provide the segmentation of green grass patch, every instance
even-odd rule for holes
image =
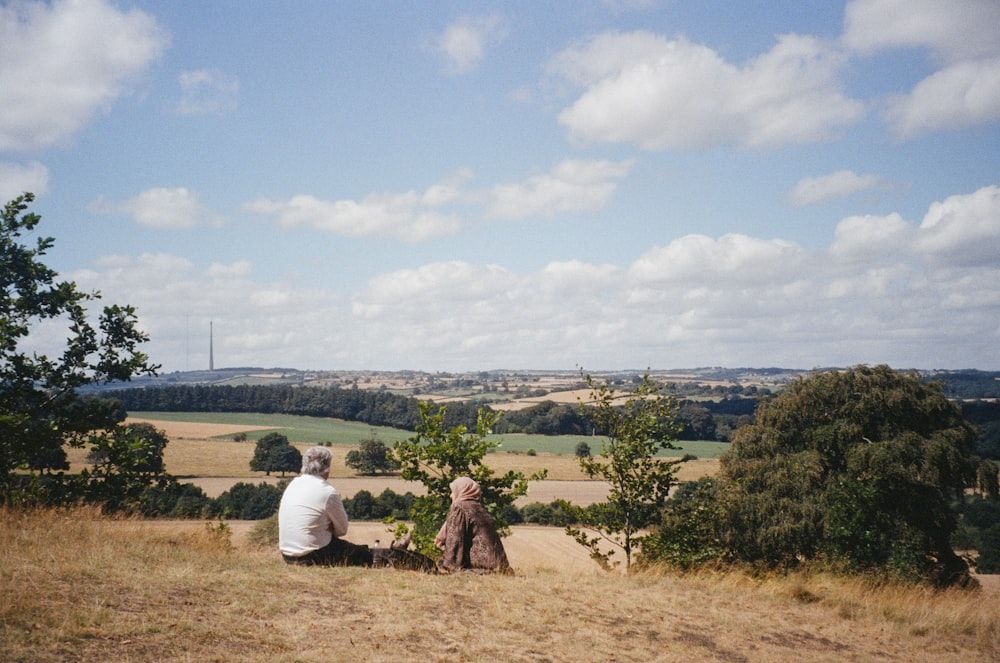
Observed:
[[[281,432],[293,443],[312,444],[358,445],[359,441],[371,437],[374,432],[381,441],[390,446],[397,441],[408,439],[415,434],[411,431],[328,418],[275,414],[237,413],[147,412],[131,412],[130,416],[145,419],[267,428],[263,430],[247,430],[248,439],[256,440],[271,432]],[[589,445],[593,454],[600,454],[602,438],[589,436],[555,436],[515,434],[489,436],[490,440],[501,441],[498,451],[523,452],[532,449],[539,453],[574,455],[577,444],[582,441]],[[679,449],[662,452],[662,456],[675,457],[691,453],[699,458],[716,458],[730,446],[725,443],[706,441],[677,442]],[[224,435],[219,439],[230,439],[232,435]]]

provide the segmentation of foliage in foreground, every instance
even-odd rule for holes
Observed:
[[[823,561],[844,570],[909,581],[924,581],[940,586],[969,582],[968,564],[950,546],[958,521],[953,505],[971,487],[995,496],[997,489],[996,467],[973,456],[976,434],[956,405],[947,400],[940,387],[883,366],[860,366],[844,371],[830,371],[797,380],[779,396],[759,406],[754,424],[737,431],[730,451],[722,456],[720,477],[668,506],[648,551],[653,559],[692,564],[708,560],[756,565],[772,568],[791,568],[807,560]]]
[[[409,481],[421,481],[428,492],[416,498],[409,517],[414,521],[413,540],[417,551],[434,556],[437,552],[433,541],[450,508],[450,485],[457,477],[466,476],[478,482],[482,490],[482,502],[494,518],[501,533],[505,533],[507,522],[504,516],[505,508],[527,492],[527,479],[522,472],[509,471],[499,477],[483,461],[486,454],[501,443],[486,439],[500,415],[481,409],[474,433],[460,425],[445,429],[446,406],[436,407],[432,403],[420,402],[420,421],[414,436],[393,446],[392,460],[400,467],[400,478]],[[535,479],[545,478],[543,470],[530,478]]]
[[[675,420],[677,408],[676,399],[664,393],[664,386],[653,380],[646,374],[624,395],[610,382],[598,383],[588,374],[584,378],[591,391],[590,403],[581,406],[584,415],[601,435],[605,436],[599,456],[578,455],[581,467],[590,479],[601,479],[609,484],[608,498],[605,502],[593,504],[579,511],[581,527],[569,526],[566,532],[590,552],[591,557],[607,569],[614,551],[602,547],[602,542],[608,542],[624,552],[626,571],[631,566],[634,546],[642,544],[641,532],[654,522],[669,494],[680,461],[655,457],[661,450],[677,448],[670,442],[679,428]]]
[[[123,434],[117,428],[126,416],[119,403],[105,399],[80,397],[78,390],[86,385],[126,381],[139,374],[155,375],[157,367],[137,347],[149,339],[139,328],[135,309],[130,306],[105,306],[94,325],[87,306],[101,295],[80,291],[73,281],[57,281],[58,274],[40,261],[55,242],[51,237],[38,237],[33,246],[21,243],[22,236],[34,232],[42,217],[26,211],[34,196],[27,193],[5,204],[0,222],[0,385],[0,503],[37,500],[41,472],[66,469],[65,446],[82,447],[88,444],[110,451]],[[66,339],[60,353],[51,355],[22,348],[29,336],[43,328],[43,336]]]

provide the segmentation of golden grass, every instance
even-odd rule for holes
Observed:
[[[0,661],[228,661],[281,663],[295,661],[802,661],[994,661],[1000,658],[1000,604],[997,593],[935,592],[902,587],[876,589],[828,575],[754,579],[736,573],[612,575],[547,568],[520,570],[515,577],[433,576],[384,570],[287,567],[274,552],[235,543],[216,525],[184,523],[169,525],[103,518],[88,510],[23,512],[0,509]]]

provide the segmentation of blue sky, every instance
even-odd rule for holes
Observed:
[[[0,3],[0,193],[5,201],[32,190],[43,233],[56,239],[48,264],[107,302],[134,304],[151,341],[145,348],[166,372],[208,367],[208,323],[214,327],[215,366],[414,370],[682,368],[716,365],[793,367],[886,363],[899,368],[1000,368],[1000,4],[995,0],[708,1],[448,2],[14,2]],[[31,342],[44,351],[63,334],[56,326],[38,329]]]

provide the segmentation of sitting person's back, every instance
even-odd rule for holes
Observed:
[[[470,478],[460,477],[451,484],[453,503],[445,523],[435,542],[444,551],[438,563],[441,569],[447,571],[469,570],[479,572],[512,573],[501,539],[496,530],[494,519],[480,501],[481,491],[477,483]]]
[[[279,548],[286,562],[291,563],[315,565],[372,565],[372,556],[367,546],[353,544],[340,538],[347,533],[349,522],[339,494],[328,482],[332,453],[324,447],[316,446],[307,450],[303,456],[302,474],[291,482],[283,494],[279,508]]]

